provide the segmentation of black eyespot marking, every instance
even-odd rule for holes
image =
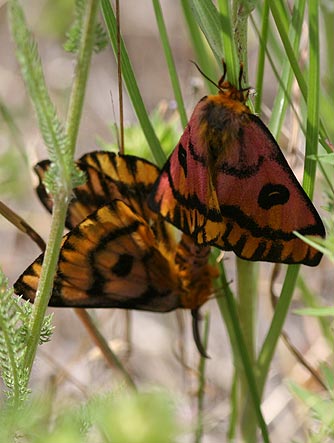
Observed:
[[[131,271],[133,265],[134,257],[128,254],[124,254],[120,255],[118,260],[116,264],[112,266],[111,270],[116,276],[120,277],[124,277],[128,275]]]
[[[261,190],[258,197],[258,203],[260,207],[267,210],[274,206],[279,205],[283,205],[289,200],[290,194],[289,190],[283,185],[279,184],[273,184],[269,183],[264,185]]]
[[[186,151],[180,142],[178,149],[178,159],[180,164],[184,171],[185,177],[187,177],[187,155]]]

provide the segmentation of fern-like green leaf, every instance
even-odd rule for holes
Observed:
[[[96,26],[95,30],[95,34],[94,51],[97,53],[101,51],[107,46],[108,42],[108,37],[101,23],[97,23]]]
[[[19,314],[21,310],[17,308],[18,303],[18,299],[13,296],[13,290],[8,285],[8,281],[0,269],[0,365],[2,378],[7,388],[6,393],[9,399],[14,399],[19,402],[26,398],[28,391],[27,385],[28,381],[23,365],[23,357],[26,344],[26,341],[21,332],[24,327],[24,322]]]
[[[49,96],[44,77],[41,61],[38,52],[36,43],[33,38],[31,31],[27,27],[23,11],[17,0],[11,0],[9,3],[9,15],[13,38],[16,44],[17,51],[17,57],[26,86],[28,92],[33,104],[37,117],[38,123],[43,139],[48,150],[49,156],[54,165],[53,173],[49,175],[49,179],[48,187],[55,196],[62,192],[69,195],[71,189],[71,180],[73,165],[72,154],[69,148],[68,138],[63,125],[57,115],[56,109]]]
[[[54,327],[52,323],[53,319],[53,313],[50,314],[45,316],[42,327],[40,337],[40,344],[46,343],[50,341],[52,335],[54,330]]]
[[[66,52],[77,53],[80,46],[80,43],[82,32],[83,16],[84,18],[85,6],[86,2],[83,0],[76,0],[75,5],[75,18],[74,22],[72,26],[66,35],[67,40],[63,46]],[[101,24],[97,23],[94,30],[94,52],[98,53],[105,48],[108,43],[107,35]]]
[[[32,311],[32,305],[28,302],[21,299],[13,295],[13,289],[8,286],[8,281],[0,268],[0,365],[1,375],[7,389],[6,392],[8,398],[18,404],[24,400],[29,392],[28,386],[29,373],[24,364],[24,357],[28,339],[29,324]],[[52,314],[44,318],[40,339],[41,344],[49,341],[53,331],[52,320]]]

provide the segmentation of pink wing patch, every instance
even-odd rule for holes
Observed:
[[[210,244],[218,239],[217,223],[223,223],[217,197],[209,170],[209,158],[206,152],[206,144],[201,138],[201,134],[199,116],[201,112],[202,103],[200,102],[195,109],[191,118],[178,144],[168,160],[154,186],[149,198],[149,206],[187,234],[191,234],[198,244]]]
[[[198,103],[180,141],[167,162],[154,186],[149,198],[149,206],[187,234],[192,236],[198,245],[214,245],[224,250],[233,250],[239,257],[249,260],[258,260],[287,263],[302,263],[312,266],[317,265],[322,257],[321,253],[296,237],[293,230],[305,235],[325,236],[324,226],[314,206],[298,182],[271,134],[259,118],[252,114],[246,106],[220,92],[218,95],[206,97]]]

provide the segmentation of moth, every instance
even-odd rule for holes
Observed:
[[[84,155],[76,164],[87,176],[86,183],[74,189],[73,196],[69,206],[66,222],[69,232],[64,236],[49,305],[57,307],[96,308],[114,308],[143,310],[155,312],[168,312],[179,308],[190,309],[193,315],[193,326],[195,340],[200,352],[204,354],[203,348],[198,338],[198,310],[213,293],[212,279],[218,276],[217,270],[208,263],[210,248],[197,246],[191,238],[183,234],[179,243],[175,240],[171,227],[159,215],[152,212],[147,206],[147,196],[159,174],[159,169],[149,162],[131,155],[118,155],[109,152],[97,151]],[[33,302],[36,294],[43,258],[42,253],[24,272],[14,285],[15,293]],[[47,210],[52,211],[52,197],[47,193],[43,183],[44,175],[50,164],[47,160],[36,164],[35,170],[40,181],[36,191]]]
[[[158,213],[185,233],[191,236],[198,245],[213,245],[223,250],[232,250],[236,255],[245,260],[274,262],[292,264],[301,263],[310,266],[317,266],[321,259],[322,254],[298,238],[292,231],[305,235],[325,237],[325,229],[317,211],[294,175],[273,136],[260,118],[253,114],[246,103],[250,89],[241,87],[242,72],[241,68],[238,88],[226,80],[226,66],[224,66],[224,73],[217,86],[218,94],[204,97],[197,104],[179,142],[163,168],[149,197],[149,205],[152,210]]]

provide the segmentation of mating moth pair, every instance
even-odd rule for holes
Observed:
[[[178,144],[161,171],[151,163],[133,156],[120,155],[99,151],[87,154],[78,161],[78,166],[86,173],[87,182],[74,190],[74,196],[69,206],[66,224],[69,231],[64,238],[50,302],[51,306],[90,307],[109,307],[165,312],[180,308],[189,308],[195,314],[199,308],[213,293],[212,281],[217,275],[217,270],[208,263],[210,246],[233,251],[242,259],[317,266],[323,254],[294,235],[294,230],[304,235],[325,236],[324,226],[315,208],[294,175],[272,135],[262,122],[246,105],[248,90],[234,87],[222,77],[218,85],[218,94],[202,98],[196,106]],[[17,293],[32,301],[35,297],[43,254],[20,276],[14,287]],[[35,167],[41,181],[37,191],[44,205],[52,211],[52,198],[45,191],[42,180],[49,163],[44,160]],[[176,241],[167,220],[183,232],[180,242]]]

